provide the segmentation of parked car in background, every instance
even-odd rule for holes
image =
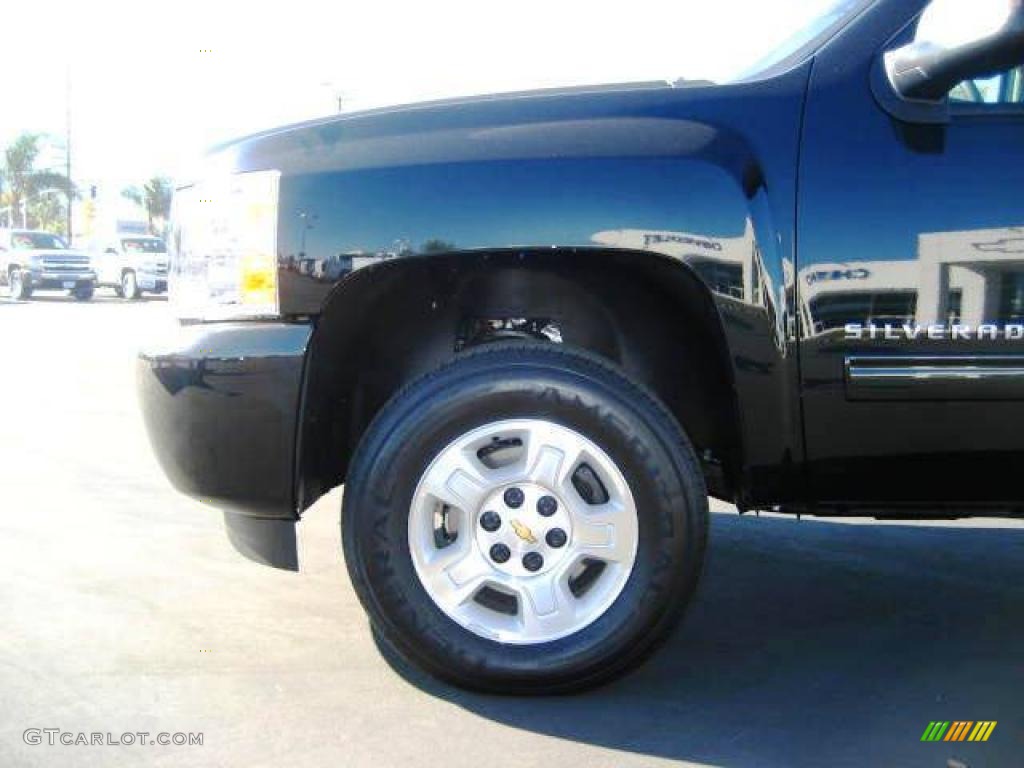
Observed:
[[[113,288],[117,295],[130,300],[138,299],[143,292],[161,294],[166,293],[168,264],[166,245],[162,239],[153,236],[132,234],[121,234],[93,240],[90,250],[100,286]]]
[[[30,298],[35,290],[56,290],[69,291],[74,298],[85,301],[93,297],[97,278],[87,254],[80,251],[69,249],[64,240],[57,235],[42,231],[23,229],[0,229],[0,281],[7,285],[11,298],[24,300]]]

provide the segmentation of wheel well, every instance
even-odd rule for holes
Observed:
[[[348,459],[376,413],[403,384],[449,360],[463,348],[499,338],[532,338],[580,347],[612,361],[656,393],[685,428],[700,455],[710,491],[721,498],[733,498],[741,462],[740,430],[731,364],[721,323],[708,289],[688,267],[666,258],[642,253],[588,250],[449,254],[399,260],[355,272],[342,282],[328,300],[310,344],[301,419],[297,466],[299,510],[305,509],[326,491],[344,481]]]

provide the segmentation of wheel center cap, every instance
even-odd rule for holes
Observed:
[[[548,572],[564,560],[572,544],[572,520],[567,507],[560,496],[548,488],[531,483],[517,483],[498,488],[487,497],[477,512],[474,525],[476,542],[481,552],[495,570],[505,574],[521,578],[527,578]]]

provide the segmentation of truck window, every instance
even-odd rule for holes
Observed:
[[[54,235],[38,232],[16,232],[11,234],[11,240],[12,248],[16,250],[33,250],[48,249],[63,250],[67,247],[61,239]]]
[[[166,249],[163,242],[154,238],[124,238],[121,245],[126,253],[163,253]]]
[[[965,81],[956,86],[950,93],[950,99],[954,102],[977,104],[1024,104],[1024,68],[1020,67],[989,77]]]
[[[1000,285],[999,317],[1009,323],[1019,323],[1024,322],[1024,271],[1015,271],[1003,273]]]
[[[864,325],[875,324],[879,325],[890,324],[896,325],[913,322],[916,309],[916,291],[896,291],[875,293],[851,291],[817,297],[811,301],[811,314],[815,319],[814,333],[821,333],[829,330],[842,328],[849,323]]]

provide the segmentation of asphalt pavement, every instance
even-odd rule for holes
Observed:
[[[474,695],[430,680],[381,653],[346,577],[337,536],[340,490],[319,501],[301,525],[303,570],[297,574],[274,571],[241,559],[226,542],[219,513],[174,493],[151,456],[134,397],[134,350],[170,323],[164,301],[124,302],[102,292],[95,302],[81,303],[56,295],[27,303],[0,302],[0,766],[111,765],[222,766],[432,766],[486,768],[581,765],[591,768],[658,765],[763,766],[1023,766],[1024,751],[1024,525],[1014,521],[982,520],[911,524],[742,516],[716,503],[705,579],[685,620],[663,649],[637,672],[607,687],[577,696],[539,699]],[[998,721],[987,743],[920,742],[925,727],[933,720]],[[150,734],[130,745],[49,745],[43,728],[119,741],[125,732]],[[151,745],[157,734],[202,733],[202,745]]]

